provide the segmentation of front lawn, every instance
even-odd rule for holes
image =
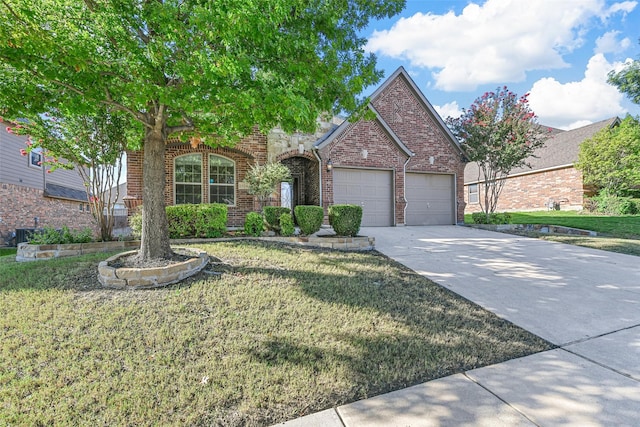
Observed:
[[[450,374],[548,349],[549,344],[378,254],[322,251],[256,242],[221,242],[199,246],[228,263],[221,276],[202,273],[183,284],[153,290],[119,291],[100,289],[95,278],[97,263],[105,254],[18,264],[10,257],[0,257],[0,425],[268,425]]]
[[[536,211],[534,212],[516,212],[510,213],[511,217],[511,223],[518,224],[544,224],[564,226],[583,229],[590,230],[609,235],[613,237],[640,239],[640,215],[610,216],[588,214],[574,211]],[[472,216],[468,213],[465,217],[465,222],[469,223],[473,223]]]

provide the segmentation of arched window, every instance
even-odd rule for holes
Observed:
[[[209,203],[221,203],[231,205],[235,205],[235,164],[232,160],[222,157],[214,155],[209,155]]]
[[[189,203],[198,204],[202,202],[202,154],[188,154],[174,158],[174,186],[175,204],[187,204]]]

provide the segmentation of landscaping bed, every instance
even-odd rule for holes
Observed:
[[[232,241],[196,245],[222,261],[212,272],[207,269],[179,284],[152,290],[107,290],[96,279],[97,263],[105,258],[104,253],[48,260],[38,263],[17,263],[12,256],[0,257],[0,341],[0,425],[192,425],[265,426],[440,377],[548,349],[550,344],[439,286],[374,251],[348,252],[306,248],[270,242]]]

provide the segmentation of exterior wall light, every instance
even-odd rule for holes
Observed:
[[[333,167],[333,164],[330,158],[327,162],[326,167],[328,172],[330,172],[331,171]]]

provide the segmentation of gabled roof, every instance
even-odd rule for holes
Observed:
[[[84,202],[88,202],[86,191],[67,187],[58,184],[46,183],[46,187],[44,193],[44,195],[48,197],[68,200]]]
[[[463,153],[460,143],[431,104],[417,86],[404,67],[400,66],[380,87],[379,86],[370,97],[371,102],[381,95],[384,91],[396,78],[401,77],[403,78],[416,97],[423,106],[435,120],[455,148],[461,153]]]
[[[510,172],[510,176],[538,171],[571,166],[578,160],[579,147],[582,142],[592,137],[598,132],[603,129],[613,127],[620,123],[619,117],[613,117],[608,119],[575,129],[567,131],[560,131],[557,129],[552,129],[550,137],[546,140],[545,145],[537,150],[534,155],[528,158],[527,162],[531,167],[522,167],[514,169]],[[470,183],[477,182],[479,176],[477,163],[473,162],[467,164],[465,168],[464,183]]]
[[[376,115],[376,120],[384,129],[400,149],[409,157],[413,156],[414,154],[400,139],[384,120],[373,106],[369,103],[368,108]],[[345,120],[342,124],[333,128],[314,143],[314,147],[317,149],[321,149],[332,142],[348,128],[351,123],[349,120]]]

